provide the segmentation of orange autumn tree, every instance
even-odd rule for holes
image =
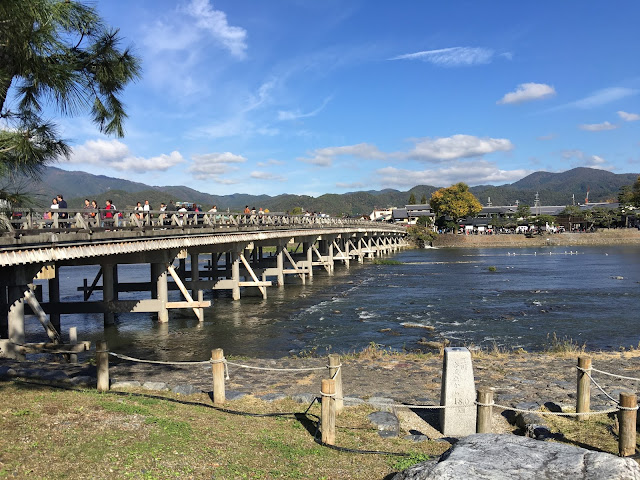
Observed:
[[[432,194],[429,202],[432,210],[438,219],[438,224],[443,226],[454,227],[458,219],[470,216],[476,216],[482,209],[482,205],[474,195],[469,190],[469,186],[461,182],[447,188],[443,188],[438,190]],[[449,216],[449,220],[444,220]]]

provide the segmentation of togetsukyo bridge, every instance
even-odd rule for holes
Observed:
[[[87,346],[72,339],[63,345],[60,333],[60,314],[103,313],[105,325],[113,323],[115,313],[140,312],[156,313],[159,322],[168,322],[170,309],[191,309],[201,322],[204,318],[203,309],[211,306],[211,301],[202,299],[206,290],[230,290],[234,300],[239,300],[243,289],[256,289],[266,299],[268,286],[284,286],[287,275],[296,277],[303,283],[313,277],[314,267],[325,269],[331,276],[336,260],[349,268],[349,263],[394,252],[408,245],[405,227],[380,222],[316,216],[258,215],[201,212],[119,211],[111,218],[104,218],[104,211],[66,209],[46,215],[44,211],[27,210],[0,217],[0,355],[21,358],[27,353],[82,350]],[[84,301],[61,302],[58,268],[96,264],[101,269],[94,279],[79,279],[78,289],[84,293]],[[128,283],[118,282],[118,264],[149,264],[149,282]],[[25,344],[25,313],[35,315],[43,325],[50,339],[49,343]],[[140,300],[118,300],[118,292],[140,292]],[[180,290],[184,300],[169,302],[168,290]],[[48,299],[43,299],[42,281],[48,281]]]

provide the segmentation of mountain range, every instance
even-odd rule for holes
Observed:
[[[297,207],[310,211],[318,211],[336,215],[341,214],[357,215],[370,213],[374,208],[401,207],[408,203],[411,193],[419,203],[423,197],[429,199],[432,193],[442,187],[419,185],[405,191],[391,189],[350,192],[342,194],[326,194],[316,197],[288,194],[274,196],[245,194],[215,195],[200,192],[185,186],[151,186],[144,183],[115,178],[78,171],[68,171],[53,167],[46,167],[39,182],[23,182],[22,186],[42,206],[49,205],[51,198],[59,193],[63,194],[70,207],[81,207],[84,198],[96,199],[101,206],[108,197],[120,208],[135,206],[137,201],[149,200],[153,208],[159,208],[160,202],[177,201],[187,201],[197,203],[208,209],[214,204],[221,210],[241,211],[245,205],[267,208],[273,212],[285,212]],[[638,173],[616,174],[604,170],[581,167],[558,173],[540,171],[531,174],[514,183],[499,186],[485,185],[470,187],[471,191],[483,205],[513,205],[517,202],[532,206],[537,192],[542,205],[569,205],[575,203],[585,203],[587,196],[590,202],[615,201],[621,187],[632,184],[638,177]]]

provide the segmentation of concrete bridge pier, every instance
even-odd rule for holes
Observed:
[[[166,262],[156,262],[151,264],[151,276],[152,294],[153,298],[159,300],[160,304],[158,308],[157,317],[159,323],[168,323],[168,310],[166,307],[168,300],[168,285],[167,280],[168,274]]]
[[[313,251],[314,241],[303,241],[303,251],[306,255],[306,259],[305,266],[307,270],[307,276],[311,282],[313,278]]]
[[[232,300],[240,300],[240,252],[243,250],[233,250],[230,255],[231,265],[227,265],[227,268],[231,267],[232,293]]]
[[[285,282],[284,277],[284,250],[287,244],[279,243],[276,247],[276,258],[277,280],[277,285],[280,287],[284,287]]]
[[[107,304],[115,300],[115,290],[114,286],[115,278],[115,265],[112,263],[103,263],[102,266],[103,294],[103,301]],[[115,324],[115,314],[107,309],[103,312],[104,324],[106,326]]]
[[[199,259],[199,254],[193,251],[190,256],[190,279],[192,282],[196,282],[200,280]],[[198,298],[198,289],[193,287],[192,292],[192,298]]]
[[[48,299],[50,304],[58,304],[60,301],[60,288],[58,267],[54,267],[53,272],[53,277],[48,279],[48,292],[49,290]],[[51,324],[60,332],[61,320],[61,315],[58,313],[49,313]]]
[[[8,306],[7,287],[3,280],[0,280],[0,338],[8,338],[8,317],[7,319]]]

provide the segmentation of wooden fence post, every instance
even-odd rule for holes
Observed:
[[[619,396],[619,405],[621,409],[618,411],[619,429],[619,455],[623,457],[634,455],[636,448],[636,427],[637,407],[638,405],[636,393],[621,392]]]
[[[477,390],[477,400],[478,404],[477,409],[477,426],[476,433],[492,433],[492,413],[493,395],[494,389],[489,387],[482,387]]]
[[[96,344],[96,354],[97,376],[97,390],[100,392],[109,391],[109,356],[107,342],[103,341],[98,341]]]
[[[322,396],[321,413],[321,435],[322,443],[330,445],[335,445],[335,422],[336,418],[335,403],[335,380],[331,379],[323,379],[321,389]]]
[[[343,397],[342,378],[341,371],[341,362],[340,355],[336,354],[329,354],[329,370],[330,378],[335,380],[335,398],[334,396],[335,404],[336,414],[340,414],[343,410],[344,406]]]
[[[76,345],[77,343],[77,327],[70,327],[69,330],[69,341],[71,345]],[[69,358],[70,363],[75,364],[79,363],[78,362],[78,358],[77,354],[71,354],[70,353]]]
[[[211,351],[213,382],[213,404],[221,404],[226,402],[225,394],[225,374],[224,376],[225,369],[223,349],[218,348]]]
[[[585,413],[590,411],[590,400],[591,380],[588,374],[581,370],[577,370],[577,394],[576,413]],[[578,367],[584,370],[591,371],[591,357],[586,356],[578,357]],[[577,415],[577,421],[585,421],[587,416]]]

